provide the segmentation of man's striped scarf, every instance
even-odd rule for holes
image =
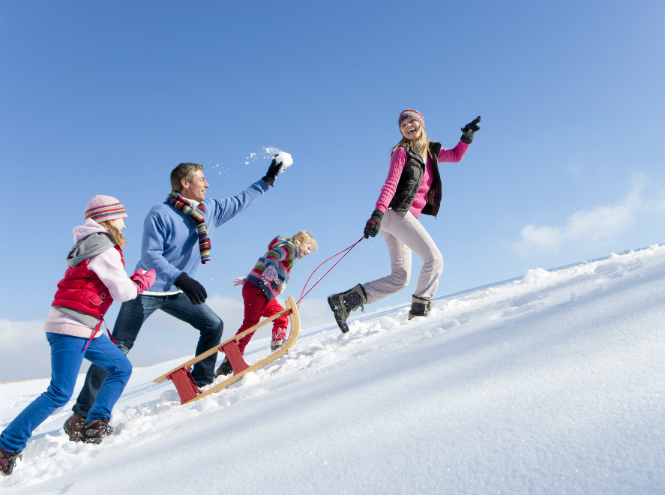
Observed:
[[[205,221],[205,208],[203,203],[199,203],[198,208],[193,207],[189,201],[173,190],[166,200],[168,204],[190,217],[194,221],[197,226],[199,245],[202,265],[210,260],[210,255],[211,243]]]

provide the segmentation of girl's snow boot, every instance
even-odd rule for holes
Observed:
[[[64,423],[63,428],[67,434],[70,441],[76,442],[78,440],[79,434],[84,423],[87,418],[75,413]]]
[[[345,292],[332,295],[328,297],[328,302],[330,307],[334,314],[337,323],[343,333],[347,333],[349,329],[346,322],[351,311],[361,307],[364,313],[364,306],[367,302],[367,298],[364,289],[360,283],[351,289]]]
[[[412,306],[409,312],[408,317],[409,320],[416,317],[427,317],[428,313],[432,308],[432,304],[430,300],[418,297],[414,295],[412,297]]]
[[[226,359],[226,356],[222,364],[220,365],[215,374],[216,377],[223,376],[225,376],[233,373],[233,369],[227,357]]]
[[[86,443],[91,443],[98,444],[113,431],[112,427],[108,425],[110,419],[107,418],[103,419],[97,419],[83,424],[77,440]]]
[[[15,466],[17,459],[22,459],[21,452],[13,453],[6,450],[0,447],[0,473],[5,476],[11,475]]]

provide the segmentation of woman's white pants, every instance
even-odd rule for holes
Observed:
[[[362,285],[367,297],[367,304],[372,303],[404,289],[408,285],[410,280],[412,261],[412,252],[419,256],[423,262],[414,296],[430,300],[435,294],[444,265],[441,253],[428,233],[419,221],[409,211],[404,218],[389,208],[385,213],[381,225],[380,233],[387,245],[391,264],[391,274],[387,276]]]

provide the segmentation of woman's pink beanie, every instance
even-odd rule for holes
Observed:
[[[99,223],[127,217],[127,214],[123,205],[115,198],[103,195],[97,195],[87,204],[85,212],[85,218],[86,220],[90,218]]]
[[[416,110],[412,109],[406,109],[400,113],[398,121],[398,126],[401,126],[401,123],[405,120],[415,120],[419,122],[423,126],[425,125],[424,118],[422,114]]]

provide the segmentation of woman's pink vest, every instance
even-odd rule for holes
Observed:
[[[94,272],[88,268],[89,258],[76,266],[68,268],[63,279],[58,284],[58,288],[52,306],[59,306],[79,311],[97,318],[102,318],[112,303],[113,299],[108,289]],[[125,265],[122,250],[116,244],[115,249],[120,253],[122,264]]]

